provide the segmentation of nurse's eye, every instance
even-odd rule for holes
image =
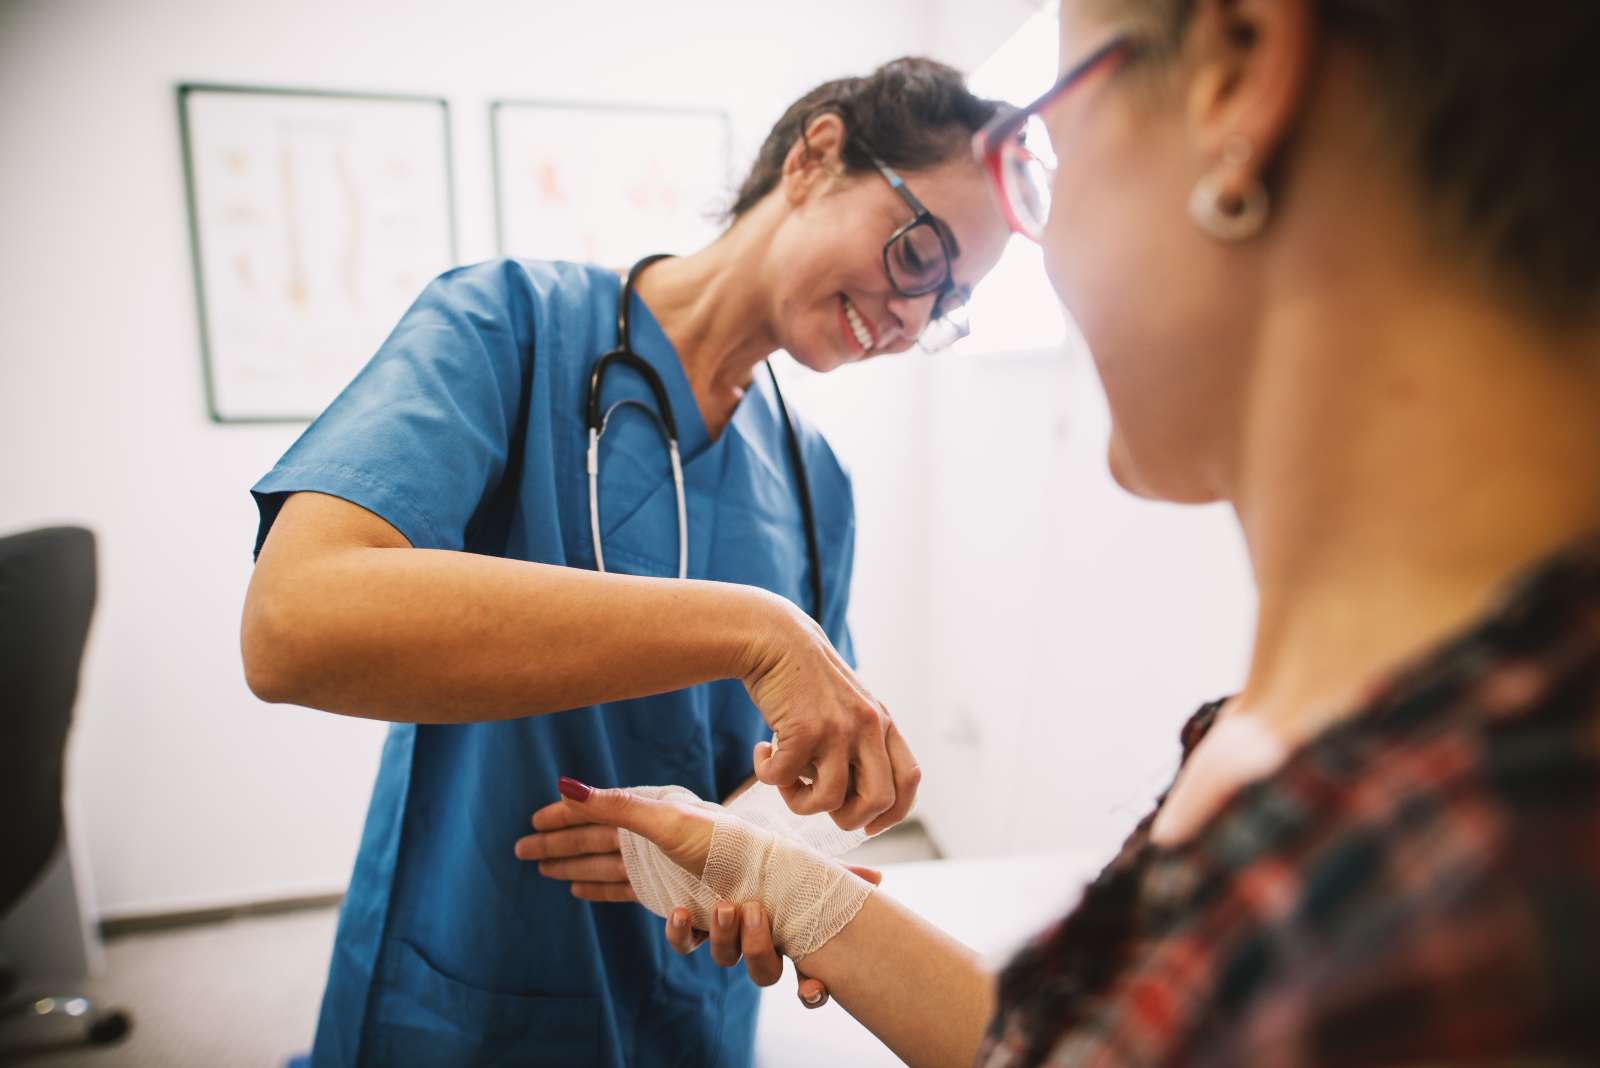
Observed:
[[[901,266],[914,275],[923,273],[928,268],[928,263],[915,249],[913,242],[903,239],[899,244]]]

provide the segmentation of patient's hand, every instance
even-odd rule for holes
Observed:
[[[570,893],[581,899],[603,902],[632,902],[637,900],[628,879],[619,848],[616,827],[589,822],[559,801],[538,809],[531,818],[536,832],[516,841],[515,854],[519,859],[538,862],[540,875],[570,883]]]
[[[615,827],[589,822],[575,809],[558,801],[533,813],[534,833],[518,840],[514,849],[519,859],[539,862],[540,875],[570,882],[573,896],[597,902],[636,902],[623,864]],[[685,956],[708,942],[713,960],[723,967],[736,966],[742,957],[752,980],[763,987],[775,984],[783,973],[782,957],[773,946],[769,916],[758,902],[719,902],[714,909],[711,932],[690,928],[688,910],[678,907],[665,923],[668,944]],[[710,841],[711,825],[703,810],[675,805],[683,819],[678,847],[666,849],[675,862],[696,873],[703,868]],[[821,1007],[828,1000],[825,984],[798,972],[798,997],[809,1008]],[[881,873],[868,867],[848,866],[852,872],[875,885],[881,881]]]

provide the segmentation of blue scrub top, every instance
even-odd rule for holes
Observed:
[[[313,1053],[313,1065],[747,1065],[751,1062],[758,992],[742,969],[719,969],[705,951],[681,958],[666,944],[659,920],[635,904],[587,904],[512,855],[531,812],[557,798],[556,778],[564,773],[597,785],[682,784],[704,797],[723,797],[752,774],[752,746],[769,733],[738,679],[652,697],[484,724],[391,726],[339,927]],[[616,344],[617,274],[591,265],[504,260],[453,270],[430,284],[365,369],[253,489],[262,516],[257,551],[288,493],[313,490],[346,499],[384,518],[418,548],[456,550],[593,569],[582,407],[592,362]],[[760,585],[812,610],[804,529],[780,413],[769,382],[760,373],[719,440],[710,440],[675,350],[645,304],[634,298],[634,348],[662,374],[679,425],[687,497],[690,577]],[[675,576],[678,556],[675,501],[664,443],[649,416],[624,406],[602,440],[601,519],[607,569],[639,575]],[[814,499],[823,570],[828,636],[851,659],[845,612],[852,562],[854,519],[849,480],[823,439],[793,412]],[[608,373],[603,400],[651,397],[639,376],[620,368]]]

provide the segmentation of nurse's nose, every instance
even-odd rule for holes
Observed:
[[[939,294],[929,294],[919,297],[892,296],[886,305],[900,343],[910,344],[919,338],[930,322]]]

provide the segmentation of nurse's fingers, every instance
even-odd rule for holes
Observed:
[[[616,828],[597,824],[588,824],[578,827],[537,833],[520,838],[517,843],[517,854],[521,859],[534,860],[597,854],[617,854],[620,848]]]
[[[765,782],[769,780],[763,777],[763,770],[768,768],[772,761],[774,750],[772,744],[766,740],[755,743],[753,755],[753,770],[758,781]]]
[[[666,923],[666,934],[669,944],[679,955],[690,955],[707,940],[707,933],[691,928],[688,910],[680,906],[674,909]]]
[[[590,901],[614,903],[638,901],[630,884],[624,882],[572,882],[569,887],[573,896]]]
[[[766,987],[774,984],[782,977],[782,960],[773,946],[769,921],[766,912],[759,902],[751,901],[743,904],[740,909],[740,944],[749,977],[759,986]]]
[[[850,794],[842,805],[831,811],[831,818],[841,829],[854,830],[865,826],[891,807],[896,801],[892,769],[886,745],[881,738],[863,739],[856,753],[853,769],[855,773]]]
[[[813,760],[819,739],[807,736],[801,728],[791,728],[784,736],[782,744],[777,746],[764,741],[756,744],[753,763],[755,775],[760,781],[783,788],[799,785],[801,775],[811,776],[814,772]]]
[[[538,866],[539,873],[548,878],[570,881],[597,882],[629,882],[626,869],[619,853],[607,856],[591,856],[541,861]]]
[[[844,865],[848,870],[874,886],[880,886],[883,877],[881,871],[869,867],[854,865]]]
[[[899,823],[909,815],[915,803],[922,776],[921,769],[897,727],[891,721],[886,734],[889,757],[892,764],[895,789],[895,799],[893,804],[870,823],[866,827],[868,834],[875,834]]]
[[[797,987],[797,995],[805,1007],[809,1009],[819,1008],[826,1004],[828,999],[828,991],[823,981],[804,975],[796,965],[796,973],[799,981]]]
[[[789,808],[797,814],[806,815],[834,811],[844,804],[852,784],[852,772],[848,748],[838,747],[824,753],[817,753],[815,779],[810,785],[800,782],[778,788]]]
[[[775,747],[771,742],[763,741],[756,743],[753,760],[753,765],[757,770],[769,764],[776,751]],[[809,763],[799,770],[799,777],[808,780],[814,780],[817,772],[815,764]],[[757,775],[758,781],[761,776]]]
[[[738,963],[740,956],[739,942],[740,926],[737,907],[728,901],[722,901],[713,906],[710,939],[712,959],[720,966],[730,967]]]

